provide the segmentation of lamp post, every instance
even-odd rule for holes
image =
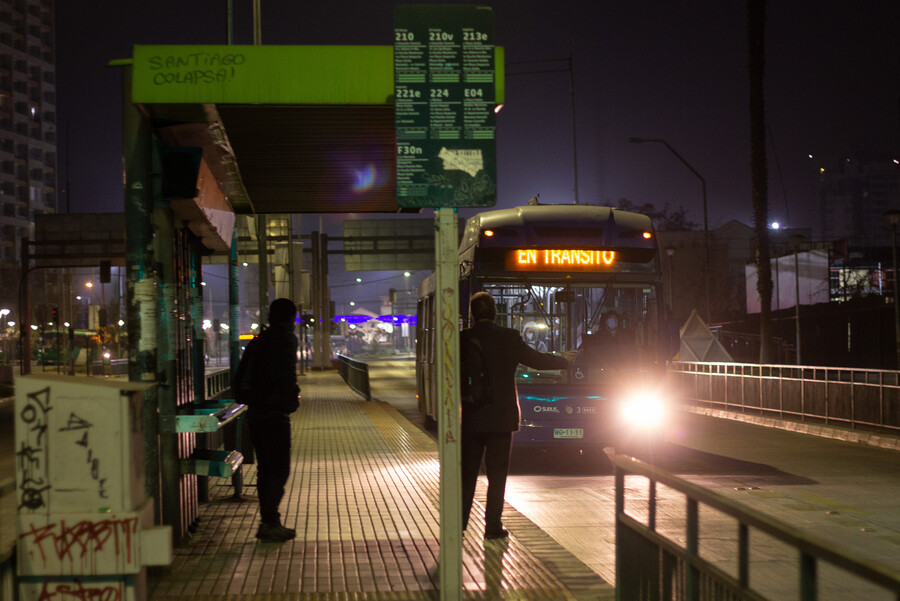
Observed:
[[[703,216],[704,240],[704,276],[706,315],[707,325],[710,321],[710,275],[709,271],[710,263],[709,233],[708,224],[706,181],[704,177],[691,165],[664,139],[648,139],[633,137],[629,137],[629,143],[658,143],[662,144],[673,154],[701,181],[702,187]]]
[[[892,251],[893,281],[893,298],[894,310],[895,332],[895,340],[896,358],[897,366],[900,367],[900,291],[898,289],[897,245],[896,240],[897,224],[900,223],[900,210],[893,210],[883,213],[890,225],[891,229]]]
[[[574,70],[572,57],[570,54],[567,58],[559,59],[544,59],[528,61],[523,61],[507,62],[507,66],[544,63],[555,63],[566,62],[567,68],[549,68],[529,71],[507,72],[506,77],[520,75],[561,72],[568,72],[569,76],[570,92],[571,120],[572,140],[574,196],[574,204],[579,204],[578,181],[578,169],[577,152],[575,103],[574,76]]]
[[[789,236],[789,240],[793,248],[794,253],[795,281],[795,336],[796,358],[796,364],[801,366],[801,340],[800,317],[799,273],[798,249],[804,240],[804,236],[797,234]]]

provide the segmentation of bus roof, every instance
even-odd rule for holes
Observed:
[[[644,215],[608,207],[580,205],[530,205],[525,206],[481,212],[468,219],[460,248],[465,249],[476,245],[483,247],[575,245],[597,247],[656,247],[655,235],[650,218]],[[490,237],[481,235],[485,230],[492,230],[494,234]],[[649,239],[644,236],[645,232],[650,234]]]

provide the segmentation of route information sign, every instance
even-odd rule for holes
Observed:
[[[394,11],[394,58],[397,204],[402,207],[492,207],[496,201],[495,99],[493,25],[493,13],[490,7],[466,5],[399,5]]]

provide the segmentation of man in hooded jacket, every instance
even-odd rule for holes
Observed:
[[[257,484],[261,521],[256,537],[263,542],[281,542],[295,538],[295,530],[283,527],[279,507],[291,469],[291,425],[289,415],[299,407],[299,387],[297,383],[296,364],[298,341],[293,331],[297,308],[290,299],[280,298],[272,302],[269,309],[269,327],[261,332],[256,341],[259,346],[250,366],[252,385],[248,407],[248,422],[251,440],[255,450],[257,467]]]

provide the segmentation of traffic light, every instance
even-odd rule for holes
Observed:
[[[59,308],[54,306],[51,310],[51,321],[55,323],[58,322],[59,313],[58,309]]]
[[[100,271],[100,283],[111,283],[111,262],[108,260],[101,260],[99,265]]]

